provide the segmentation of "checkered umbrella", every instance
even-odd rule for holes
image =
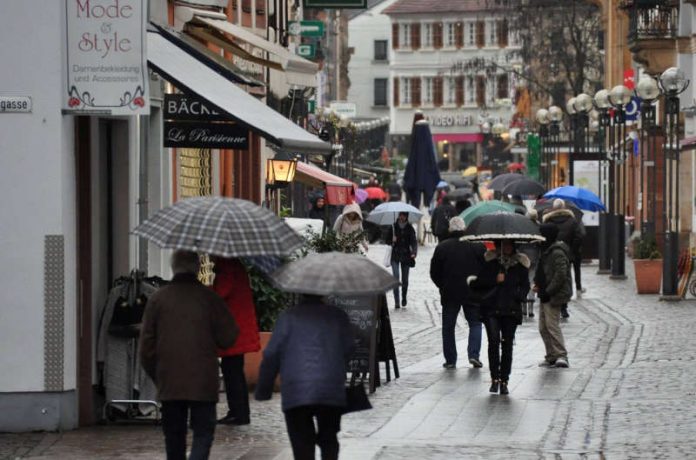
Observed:
[[[368,295],[386,292],[399,284],[398,280],[380,266],[361,255],[336,252],[315,253],[285,265],[270,275],[271,280],[282,290],[289,292],[319,295]]]
[[[302,238],[284,222],[270,211],[246,200],[218,197],[196,197],[182,200],[157,212],[150,218],[134,229],[133,233],[149,240],[163,248],[176,249],[183,249],[225,257],[284,256],[291,254],[302,245]]]

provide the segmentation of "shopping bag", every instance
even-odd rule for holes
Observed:
[[[385,267],[389,267],[391,266],[392,246],[388,246],[384,256],[383,263]]]
[[[346,405],[343,411],[344,414],[354,412],[372,409],[372,406],[367,396],[366,392],[362,383],[358,383],[345,387],[346,394]]]

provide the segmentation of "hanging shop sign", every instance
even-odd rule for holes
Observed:
[[[303,0],[303,8],[331,8],[354,9],[358,9],[367,8],[367,0]]]
[[[205,120],[230,121],[228,114],[221,113],[212,107],[202,98],[192,95],[178,93],[176,94],[165,94],[164,98],[163,117],[166,120],[185,120],[190,121]]]
[[[248,150],[248,129],[237,124],[229,123],[208,123],[185,121],[164,121],[164,147],[175,148],[207,148]]]
[[[63,95],[64,109],[71,112],[119,115],[141,115],[149,113],[149,96],[145,41],[148,10],[148,0],[65,0],[66,16],[66,47],[65,91]]]
[[[288,21],[288,34],[295,36],[316,37],[322,37],[324,34],[324,25],[323,21],[315,20],[307,20],[303,21]]]

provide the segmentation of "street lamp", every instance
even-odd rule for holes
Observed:
[[[663,218],[664,240],[662,291],[663,297],[669,297],[676,296],[678,292],[678,279],[677,270],[679,246],[678,236],[679,226],[679,174],[678,170],[679,154],[679,95],[686,90],[689,84],[682,71],[674,66],[663,72],[659,80],[659,84],[665,96],[663,125],[665,135],[663,153]]]
[[[563,117],[563,111],[557,106],[550,106],[548,111],[550,122],[549,134],[551,147],[552,147],[551,156],[550,181],[548,185],[549,189],[554,184],[553,179],[556,175],[556,171],[560,152],[560,123]]]
[[[657,149],[656,141],[657,135],[655,102],[660,95],[660,90],[657,81],[649,75],[643,75],[636,86],[635,93],[641,99],[640,154],[640,190],[639,194],[641,235],[655,235],[655,227],[657,211],[657,201],[656,197],[657,185],[656,153]],[[652,174],[646,174],[646,168],[651,167]]]
[[[273,191],[278,189],[287,187],[289,183],[293,181],[295,175],[297,160],[285,152],[280,152],[271,159],[267,159],[266,166],[266,199],[267,205],[270,209],[270,203],[273,197]]]
[[[540,165],[543,169],[543,181],[548,189],[550,184],[549,177],[548,150],[548,137],[549,133],[548,126],[550,122],[548,110],[544,109],[539,109],[536,114],[536,119],[539,124],[539,136],[541,144],[541,160]]]
[[[611,182],[609,179],[613,174],[613,163],[611,157],[609,157],[605,149],[607,140],[607,132],[611,132],[611,118],[609,111],[611,104],[609,101],[609,91],[604,88],[596,92],[593,100],[595,108],[598,112],[598,143],[597,141],[599,164],[598,170],[599,188],[599,195],[603,202],[609,205],[609,212],[604,211],[599,214],[599,226],[598,249],[599,263],[598,274],[607,274],[611,273],[611,247],[610,243],[612,222],[609,214],[613,211],[613,202],[608,199],[609,195],[607,189],[607,184]]]
[[[566,109],[570,115],[571,127],[570,131],[572,138],[570,139],[572,148],[571,157],[586,153],[590,135],[589,114],[593,107],[593,102],[591,97],[585,93],[581,93],[568,101],[566,105]],[[574,169],[571,161],[569,173],[569,183],[574,184]]]

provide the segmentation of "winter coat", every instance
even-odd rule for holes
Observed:
[[[345,384],[347,363],[354,346],[354,338],[349,317],[344,311],[336,307],[320,303],[306,303],[289,308],[280,315],[276,323],[271,339],[264,351],[255,395],[257,400],[266,400],[271,398],[275,379],[279,372],[281,381],[282,411],[297,407],[311,405],[345,406]]]
[[[386,241],[392,243],[392,252],[391,259],[392,263],[397,262],[402,263],[409,262],[412,258],[416,256],[418,247],[416,234],[413,226],[408,222],[403,229],[402,229],[397,222],[389,227]],[[397,241],[393,241],[395,237]]]
[[[543,223],[549,223],[557,225],[559,232],[556,240],[565,242],[572,251],[576,251],[581,246],[584,235],[584,226],[581,226],[576,219],[574,213],[568,209],[556,209],[544,214],[543,219]]]
[[[453,217],[457,215],[455,207],[450,204],[445,204],[443,205],[439,205],[433,212],[431,219],[431,228],[433,235],[442,238],[448,236],[449,220]]]
[[[431,259],[430,270],[430,278],[439,289],[442,303],[449,303],[470,304],[474,302],[466,279],[470,276],[477,276],[484,262],[483,256],[486,250],[483,244],[463,241],[456,238],[448,238],[438,244]]]
[[[570,270],[570,250],[564,242],[560,241],[556,241],[542,251],[541,257],[539,261],[534,279],[534,283],[538,288],[538,295],[541,302],[548,303],[558,306],[567,304],[572,295],[572,290]]]
[[[496,251],[487,251],[484,256],[485,262],[476,280],[472,282],[471,286],[480,292],[481,316],[513,316],[520,324],[522,320],[521,302],[525,301],[530,287],[528,271],[530,262],[526,255],[517,252],[510,256],[506,264],[501,262],[500,257]],[[498,273],[504,273],[505,277],[503,283],[496,282]]]
[[[243,265],[237,259],[226,259],[220,258],[215,261],[215,276],[213,289],[226,303],[239,328],[239,335],[234,345],[230,348],[217,351],[220,357],[240,355],[246,353],[256,352],[260,350],[260,340],[253,296],[248,275]]]
[[[194,274],[176,274],[169,285],[161,288],[149,298],[145,311],[139,346],[139,350],[142,366],[157,386],[160,401],[177,400],[218,402],[219,378],[217,349],[232,347],[238,335],[238,327],[223,300],[213,291],[199,282]]]
[[[308,218],[313,219],[326,220],[326,206],[328,205],[323,205],[325,206],[320,208],[313,205],[312,206],[312,207],[308,213]]]
[[[341,215],[339,216],[334,224],[333,229],[338,235],[348,235],[355,232],[363,232],[363,223],[362,212],[359,205],[354,203],[345,206]],[[360,217],[356,222],[350,222],[346,217],[349,213],[355,213]],[[366,239],[363,239],[361,244],[366,251],[368,246]]]

